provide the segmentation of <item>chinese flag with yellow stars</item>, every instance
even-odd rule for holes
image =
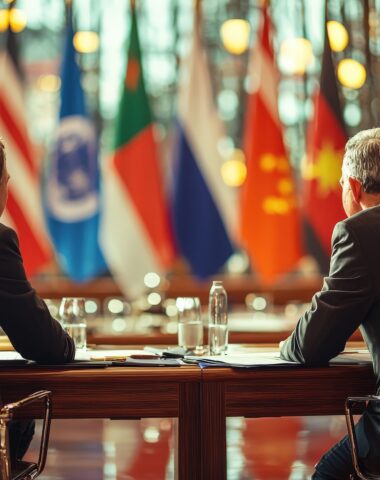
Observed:
[[[341,199],[341,191],[339,183],[346,136],[339,101],[337,84],[327,32],[325,32],[325,44],[322,63],[320,86],[315,96],[314,107],[314,116],[308,129],[307,152],[302,170],[304,181],[303,202],[305,221],[307,247],[324,269],[331,252],[331,235],[335,224],[345,217]]]
[[[241,241],[249,255],[252,265],[264,283],[274,283],[281,275],[294,269],[302,255],[300,219],[292,171],[283,142],[282,129],[278,114],[277,99],[277,73],[274,63],[273,52],[270,40],[271,24],[265,8],[262,30],[253,50],[250,65],[250,75],[251,85],[246,114],[244,137],[244,147],[247,163],[247,177],[241,192]]]

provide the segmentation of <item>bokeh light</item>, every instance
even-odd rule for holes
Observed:
[[[290,38],[283,41],[280,46],[279,63],[281,69],[284,73],[293,74],[303,74],[308,66],[313,61],[313,52],[311,42],[305,38],[300,37],[296,38]]]
[[[0,9],[0,32],[6,32],[10,27],[12,31],[16,33],[20,32],[26,28],[27,22],[27,17],[25,11],[20,9],[12,8],[10,10],[6,9]]]
[[[92,31],[80,31],[75,33],[73,40],[73,43],[76,50],[81,53],[92,53],[97,51],[99,47],[99,36],[96,32]]]
[[[9,12],[9,24],[12,31],[16,33],[20,32],[24,30],[27,24],[27,18],[26,14],[23,10],[15,8],[12,8]]]
[[[242,19],[230,19],[225,21],[222,25],[220,30],[220,34],[224,48],[229,52],[233,54],[238,55],[243,53],[247,50],[249,43],[250,25],[246,20]]]
[[[239,149],[234,149],[231,155],[228,160],[224,162],[221,168],[221,175],[223,180],[226,185],[233,187],[237,187],[243,184],[245,180],[247,174],[247,170],[245,162],[245,157],[243,151]]]
[[[60,88],[61,82],[60,78],[56,75],[52,74],[47,74],[45,75],[40,75],[37,80],[37,84],[38,88],[42,91],[49,92],[57,92]]]
[[[349,36],[347,31],[344,25],[337,21],[332,20],[327,22],[327,28],[330,45],[331,49],[336,52],[340,52],[344,50],[348,44]]]
[[[362,64],[355,60],[350,58],[347,58],[340,61],[338,65],[337,72],[338,79],[343,86],[354,89],[358,89],[362,87],[366,80],[366,69]]]

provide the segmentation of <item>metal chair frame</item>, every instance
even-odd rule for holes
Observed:
[[[363,404],[367,406],[369,402],[374,401],[380,402],[380,396],[368,395],[369,396],[349,397],[347,398],[345,404],[345,414],[347,426],[348,434],[351,446],[352,458],[356,476],[351,478],[357,478],[363,480],[380,480],[380,475],[376,474],[372,474],[364,471],[360,463],[358,452],[358,447],[356,435],[355,430],[355,426],[353,418],[353,408],[359,404]]]
[[[20,400],[3,406],[0,410],[0,480],[30,480],[38,477],[43,470],[45,466],[47,454],[50,431],[52,409],[51,392],[46,390],[42,390],[34,393]],[[10,456],[8,426],[14,415],[15,410],[39,401],[44,401],[45,405],[41,440],[38,460],[37,464],[29,462],[18,462],[16,471],[12,472]]]

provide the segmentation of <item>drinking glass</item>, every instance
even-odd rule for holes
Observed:
[[[74,341],[77,352],[82,352],[86,351],[86,328],[85,305],[85,299],[80,297],[63,297],[59,309],[60,320],[63,328],[71,337]]]
[[[187,351],[198,353],[203,351],[203,325],[201,320],[200,307],[200,301],[198,297],[180,297],[176,299],[176,305],[178,313],[178,344]]]

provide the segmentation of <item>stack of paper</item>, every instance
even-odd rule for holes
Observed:
[[[299,367],[303,365],[297,362],[288,361],[281,359],[279,351],[268,351],[266,352],[237,353],[215,356],[204,356],[200,357],[192,356],[186,356],[184,360],[189,360],[198,363],[201,368],[217,367],[222,368],[248,368],[279,367]],[[330,362],[331,365],[348,364],[356,364],[371,363],[372,361],[368,350],[348,351],[333,358]]]

